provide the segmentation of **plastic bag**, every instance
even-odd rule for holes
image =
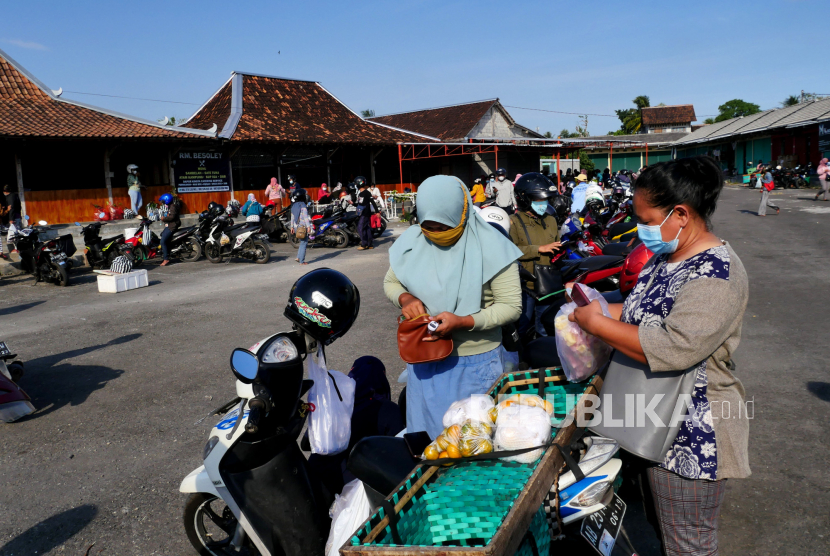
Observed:
[[[472,395],[471,397],[454,402],[446,412],[443,417],[442,423],[445,427],[449,427],[453,425],[462,425],[468,420],[495,423],[489,413],[494,405],[493,399],[488,395]]]
[[[461,428],[460,434],[459,449],[462,457],[468,457],[493,452],[493,446],[492,435],[494,427],[489,420],[484,422],[468,420]]]
[[[504,398],[496,407],[496,417],[499,411],[503,410],[504,408],[516,405],[520,405],[532,407],[538,407],[543,409],[547,412],[549,416],[553,414],[553,404],[547,400],[543,400],[540,396],[533,394],[515,394]]]
[[[331,507],[329,514],[332,520],[331,528],[325,548],[325,556],[338,556],[340,547],[344,545],[358,528],[369,518],[373,509],[370,504],[363,484],[360,480],[356,479],[345,485],[341,494],[335,496],[335,500]]]
[[[550,416],[543,408],[523,405],[510,405],[499,411],[494,439],[496,451],[504,451],[528,448],[545,444],[550,440],[551,429]],[[544,450],[540,448],[518,455],[501,458],[502,460],[523,463],[533,463],[541,457]]]
[[[599,370],[609,359],[612,349],[609,345],[598,338],[585,332],[575,323],[567,319],[577,306],[573,301],[561,307],[554,320],[556,345],[564,373],[571,382],[578,382],[586,379]],[[599,300],[604,315],[610,317],[607,302],[601,294],[592,288],[582,287],[583,292],[590,301]]]
[[[318,345],[317,355],[308,358],[309,378],[315,382],[309,391],[308,402],[314,405],[309,424],[309,437],[312,453],[327,455],[339,454],[348,447],[351,431],[351,420],[354,404],[355,380],[340,372],[327,370],[322,346]]]

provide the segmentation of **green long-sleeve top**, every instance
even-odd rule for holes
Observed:
[[[510,239],[523,253],[519,260],[520,264],[533,275],[535,271],[535,264],[550,264],[550,256],[539,253],[539,247],[558,241],[558,228],[555,218],[549,216],[544,218],[544,221],[540,218],[517,212],[510,217]],[[534,289],[534,284],[530,282],[526,285],[530,290]]]
[[[517,264],[511,263],[482,286],[481,303],[481,310],[473,315],[474,325],[471,330],[457,330],[452,333],[454,348],[452,355],[465,356],[481,354],[496,348],[501,344],[502,336],[501,327],[518,320],[522,310],[521,289]],[[399,300],[402,293],[409,293],[390,267],[384,279],[384,291],[389,300],[397,307],[401,307]]]

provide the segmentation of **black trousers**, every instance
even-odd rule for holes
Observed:
[[[368,210],[364,210],[363,214],[359,217],[358,226],[358,231],[362,247],[373,247],[373,237],[371,225],[371,214]]]

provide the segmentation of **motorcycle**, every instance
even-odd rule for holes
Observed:
[[[101,227],[105,224],[102,222],[93,222],[85,226],[75,221],[74,225],[80,227],[85,247],[85,253],[89,266],[93,269],[106,269],[110,268],[114,259],[120,256],[126,256],[134,265],[135,259],[132,246],[126,243],[124,235],[120,234],[103,240],[100,235]]]
[[[204,252],[208,260],[213,263],[221,263],[226,256],[230,261],[234,256],[253,260],[258,264],[266,264],[270,259],[270,246],[268,240],[268,236],[263,233],[261,222],[246,222],[237,224],[225,214],[216,218],[213,222],[206,238]]]
[[[65,288],[69,280],[68,274],[74,264],[71,257],[76,251],[73,238],[69,234],[58,237],[54,231],[49,229],[46,221],[39,221],[36,227],[30,225],[22,229],[17,229],[11,240],[17,247],[21,259],[20,263],[23,270],[35,277],[35,283],[42,281],[50,281]],[[23,220],[29,221],[28,214]]]
[[[212,219],[204,212],[199,215],[199,225],[178,229],[169,240],[169,255],[173,258],[177,258],[186,262],[194,262],[201,258],[204,242],[199,234],[206,234]],[[162,253],[160,237],[150,230],[151,221],[142,218],[139,228],[132,238],[125,239],[125,243],[132,248],[133,259],[133,267],[139,267],[145,260],[161,257]]]
[[[336,213],[329,217],[312,220],[312,229],[308,230],[308,241],[309,245],[319,245],[327,247],[346,248],[353,239],[348,230],[349,223],[344,223],[344,213]],[[299,247],[300,241],[294,233],[289,233],[289,240],[294,249]]]
[[[14,359],[18,356],[12,353],[4,342],[0,342],[0,421],[10,423],[34,412],[34,407],[29,396],[17,385],[24,373],[24,362]]]

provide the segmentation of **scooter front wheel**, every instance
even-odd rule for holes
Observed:
[[[230,545],[237,527],[238,522],[224,501],[214,495],[199,493],[194,493],[189,496],[185,505],[183,516],[184,524],[187,536],[192,545],[201,556],[238,556],[242,554],[250,556],[261,556],[259,552],[250,540],[246,538],[244,547],[239,551]]]
[[[68,285],[69,278],[68,273],[65,267],[59,264],[53,263],[53,278],[58,286],[65,287]]]

